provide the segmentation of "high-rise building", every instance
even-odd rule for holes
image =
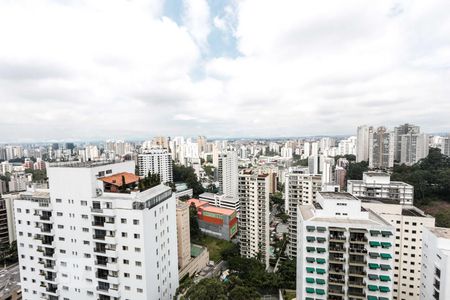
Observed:
[[[270,244],[269,235],[269,217],[270,213],[269,204],[269,177],[265,174],[259,174],[254,170],[244,170],[239,173],[239,195],[240,205],[239,228],[239,232],[240,250],[241,256],[248,258],[252,258],[260,257],[266,268],[269,266],[269,248]]]
[[[198,148],[200,153],[205,152],[207,152],[207,138],[204,136],[198,136],[197,140]]]
[[[306,172],[300,170],[298,171],[293,171],[286,174],[285,179],[285,210],[289,217],[288,230],[288,238],[287,253],[290,258],[295,258],[297,255],[297,231],[298,209],[299,205],[314,204],[316,197],[316,193],[321,190],[322,183],[320,175],[311,175]]]
[[[380,127],[369,135],[369,168],[373,168],[382,169],[392,168],[394,164],[394,149],[395,144],[394,133],[389,131],[384,127]]]
[[[183,269],[187,266],[191,259],[190,233],[189,205],[185,202],[177,201],[176,210],[177,235],[178,255],[178,265],[179,269]]]
[[[418,134],[420,131],[420,127],[412,124],[405,123],[394,128],[395,147],[394,154],[394,160],[396,161],[400,161],[401,159],[402,140],[401,136],[403,135],[412,134]]]
[[[347,173],[346,169],[340,166],[336,166],[335,169],[335,173],[336,183],[340,188],[342,190],[345,188],[346,184],[346,173]]]
[[[321,161],[322,167],[322,184],[329,184],[334,183],[333,176],[333,170],[334,162],[334,158],[325,158]]]
[[[372,210],[389,223],[396,229],[395,234],[394,256],[395,262],[393,282],[393,300],[418,300],[420,293],[420,281],[422,250],[422,233],[425,227],[434,227],[435,223],[435,219],[412,205],[393,204],[390,200],[363,200],[362,205],[365,209]]]
[[[165,183],[169,182],[173,182],[173,164],[171,155],[167,149],[152,149],[150,150],[146,150],[146,152],[138,155],[138,164],[139,176],[146,176],[150,173],[155,174],[159,174],[161,182]]]
[[[134,163],[130,161],[119,163],[75,163],[53,164],[48,169],[50,187],[47,199],[33,195],[19,198],[14,204],[22,290],[24,299],[99,299],[103,300],[124,299],[172,299],[178,286],[176,219],[176,207],[175,198],[170,188],[162,184],[144,191],[136,190],[138,179],[134,174]],[[113,186],[117,186],[118,190],[114,192]]]
[[[4,249],[8,247],[11,241],[10,240],[10,234],[8,218],[8,209],[6,200],[1,197],[1,194],[0,196],[0,249]]]
[[[319,174],[320,166],[320,157],[317,155],[312,155],[308,157],[308,165],[309,173],[312,174]]]
[[[238,190],[238,161],[237,152],[233,151],[228,151],[223,153],[219,156],[218,167],[219,192],[222,193],[226,196],[234,198],[237,198]]]
[[[359,162],[364,161],[368,161],[369,159],[369,138],[373,130],[373,128],[366,125],[361,125],[363,126],[358,126],[357,130],[356,147],[356,161]]]
[[[399,135],[400,139],[400,145],[401,149],[400,158],[400,163],[408,165],[412,165],[416,163],[427,156],[429,152],[429,138],[427,134],[421,133],[409,133],[407,134]]]
[[[347,191],[353,195],[359,198],[387,200],[397,204],[407,204],[412,205],[414,198],[414,188],[412,185],[398,181],[391,181],[389,173],[381,172],[363,172],[363,180],[348,180],[347,187]]]
[[[450,299],[450,229],[437,227],[435,228],[425,228],[423,232],[422,257],[420,292],[420,300],[424,300],[435,299],[439,300]]]
[[[320,192],[317,196],[317,202],[313,205],[303,205],[299,207],[297,273],[297,299],[333,299],[337,300],[352,299],[392,299],[394,259],[393,243],[395,243],[394,234],[395,229],[387,222],[372,211],[363,209],[360,200],[348,193]]]
[[[443,137],[443,142],[442,153],[447,156],[450,156],[450,137],[445,137],[444,139]]]

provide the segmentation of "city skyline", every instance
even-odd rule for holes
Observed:
[[[269,1],[118,1],[41,1],[37,2],[9,1],[0,4],[0,33],[4,39],[0,51],[0,142],[22,142],[44,140],[97,140],[115,136],[125,139],[159,135],[170,136],[199,134],[226,138],[248,136],[255,137],[351,134],[355,124],[382,124],[392,127],[407,120],[421,125],[424,132],[447,132],[450,125],[447,117],[450,111],[448,82],[449,16],[445,1],[405,2],[378,1],[370,6],[358,1],[333,3],[286,1],[281,4]]]

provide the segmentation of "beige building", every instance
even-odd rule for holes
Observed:
[[[417,208],[411,205],[391,204],[391,201],[369,200],[364,200],[362,206],[376,213],[385,220],[395,227],[394,267],[393,288],[393,300],[418,300],[420,296],[420,282],[422,251],[422,238],[424,227],[434,227],[435,223],[435,219]]]
[[[189,206],[185,202],[177,201],[176,210],[177,233],[178,251],[178,263],[179,269],[183,269],[189,262],[191,258],[190,249],[190,235]]]
[[[269,231],[270,223],[269,216],[270,212],[269,207],[269,176],[266,174],[258,174],[256,170],[243,170],[239,175],[239,195],[240,205],[239,228],[240,252],[242,257],[250,258],[260,256],[263,263],[268,267],[269,265]]]
[[[298,171],[293,171],[287,174],[285,178],[285,210],[289,217],[288,230],[289,230],[287,252],[289,258],[295,258],[297,255],[297,237],[298,205],[305,205],[314,204],[316,197],[316,193],[321,190],[322,181],[321,179],[321,175],[311,175],[307,173],[303,173],[301,169]]]

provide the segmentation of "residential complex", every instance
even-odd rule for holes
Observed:
[[[207,202],[196,199],[191,199],[187,201],[187,205],[193,205],[197,208],[198,218],[198,223],[201,230],[204,233],[211,236],[228,241],[236,235],[238,228],[236,211],[234,210],[216,207],[211,205]]]
[[[151,149],[144,151],[146,152],[138,155],[138,164],[139,176],[143,177],[148,175],[150,173],[155,174],[159,174],[161,182],[165,183],[169,182],[173,182],[173,168],[172,155],[165,149]]]
[[[218,166],[219,193],[232,198],[237,198],[238,188],[238,159],[236,151],[228,151],[219,155]]]
[[[392,299],[394,259],[394,229],[390,224],[373,212],[362,207],[359,199],[347,193],[319,192],[316,197],[316,204],[303,205],[299,207],[298,230],[297,276],[297,299],[331,299],[336,300],[353,299],[385,300]]]
[[[421,269],[423,232],[426,227],[434,227],[435,223],[435,219],[412,205],[406,205],[396,204],[391,201],[382,199],[378,200],[363,200],[362,205],[363,207],[376,213],[395,228],[394,264],[393,291],[393,300],[418,300],[420,293],[420,279]]]
[[[244,170],[239,173],[239,198],[240,202],[239,231],[240,252],[241,256],[249,258],[256,257],[260,257],[262,262],[268,267],[269,265],[269,202],[269,178],[267,174],[260,174],[255,170]]]
[[[366,125],[362,125],[357,128],[356,150],[356,161],[359,162],[364,161],[368,161],[369,159],[369,138],[372,133],[373,129],[373,128]]]
[[[393,167],[394,163],[394,158],[395,142],[394,133],[389,131],[384,127],[379,127],[369,134],[369,168],[385,169]]]
[[[322,183],[320,175],[311,175],[304,171],[300,170],[294,170],[291,172],[286,174],[285,181],[285,210],[289,217],[288,230],[289,230],[288,237],[287,254],[289,258],[295,258],[297,255],[297,233],[298,211],[298,206],[301,205],[314,204],[316,197],[316,193],[321,190]]]
[[[400,139],[401,143],[400,148],[400,164],[412,165],[416,163],[427,156],[429,152],[429,135],[422,133],[407,133],[409,134],[400,135]]]
[[[390,200],[394,203],[412,205],[414,197],[414,188],[412,185],[402,182],[390,180],[390,174],[383,172],[363,172],[363,180],[348,180],[347,185],[347,191],[358,198],[377,199]]]
[[[443,300],[450,299],[450,229],[446,228],[425,228],[423,234],[422,258],[422,262],[420,288],[420,300]]]
[[[394,158],[397,162],[401,160],[402,146],[403,142],[402,140],[402,136],[412,135],[419,134],[420,132],[420,127],[415,125],[406,123],[407,124],[400,125],[394,128],[395,148]]]
[[[206,192],[199,195],[199,199],[203,201],[205,201],[212,205],[217,207],[230,209],[238,211],[240,210],[240,205],[239,198],[237,197],[230,197],[223,194],[217,194]]]
[[[48,169],[50,189],[25,192],[14,203],[19,259],[21,270],[21,281],[24,299],[98,299],[102,300],[129,299],[172,299],[178,286],[176,216],[176,208],[175,197],[169,187],[161,185],[142,191],[136,190],[137,182],[125,182],[125,187],[120,187],[119,191],[105,190],[108,184],[117,174],[134,173],[134,161],[116,163],[73,162],[52,164]]]

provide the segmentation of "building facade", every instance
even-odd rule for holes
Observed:
[[[252,258],[260,257],[266,268],[269,266],[269,248],[270,244],[269,235],[270,221],[269,217],[270,213],[269,204],[269,179],[267,174],[258,174],[256,170],[242,170],[239,175],[239,198],[240,202],[239,231],[240,250],[241,256],[248,258]]]
[[[383,169],[392,168],[394,164],[394,158],[395,142],[394,133],[389,131],[384,127],[380,127],[375,130],[369,136],[369,168]]]
[[[439,300],[450,299],[450,229],[446,228],[426,228],[423,233],[422,260],[420,290],[420,300]]]
[[[138,155],[138,162],[139,176],[143,177],[148,175],[148,173],[156,174],[160,175],[161,182],[165,183],[169,182],[173,182],[173,167],[172,156],[167,149],[151,149],[143,153]]]
[[[361,201],[348,193],[320,192],[317,196],[317,202],[313,205],[302,205],[299,212],[297,270],[297,299],[303,300],[310,299],[331,299],[335,300],[354,299],[392,299],[392,286],[394,262],[393,258],[394,228],[388,223],[371,211],[366,210],[361,207]]]
[[[191,258],[190,251],[190,229],[189,206],[187,203],[181,201],[177,201],[176,210],[177,232],[178,259],[178,265],[179,269],[183,269],[189,262]]]
[[[428,156],[429,150],[429,135],[422,133],[407,133],[409,134],[400,135],[400,164],[412,165],[416,163],[422,159]]]
[[[220,154],[218,162],[218,173],[219,189],[219,193],[221,193],[228,197],[237,198],[238,188],[238,159],[237,152],[233,151],[228,151]]]
[[[413,205],[414,197],[414,188],[412,185],[402,182],[390,180],[390,174],[383,172],[363,172],[363,180],[348,180],[347,185],[347,191],[355,196],[359,198],[391,200],[392,203]]]
[[[369,138],[373,130],[373,128],[369,126],[365,125],[361,125],[363,126],[358,126],[357,130],[356,147],[356,161],[359,162],[364,161],[368,161],[369,159]]]
[[[399,161],[401,160],[402,142],[402,137],[403,135],[407,135],[418,134],[420,131],[420,127],[412,124],[405,123],[394,128],[395,146],[394,160]]]
[[[285,210],[289,217],[288,230],[288,238],[287,253],[289,258],[295,258],[297,255],[297,234],[298,212],[298,205],[314,204],[316,197],[316,193],[321,190],[322,183],[320,175],[311,175],[300,170],[287,173],[285,179]]]
[[[178,286],[176,218],[175,198],[170,188],[162,184],[141,192],[133,188],[138,182],[127,183],[127,188],[117,192],[105,192],[104,183],[108,177],[123,172],[134,173],[134,162],[129,161],[120,163],[64,163],[51,165],[48,169],[50,186],[48,198],[33,194],[25,194],[14,202],[19,259],[23,295],[24,299],[96,299],[105,300],[126,299],[172,299]]]

